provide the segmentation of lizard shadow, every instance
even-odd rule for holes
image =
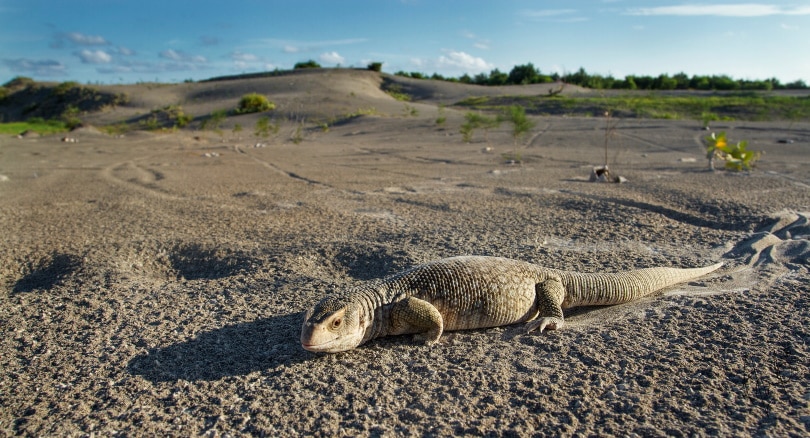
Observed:
[[[238,376],[279,366],[302,362],[312,358],[311,354],[302,349],[298,341],[299,334],[298,330],[304,314],[299,312],[294,314],[283,315],[230,325],[200,333],[190,340],[161,347],[150,348],[147,352],[131,359],[126,366],[129,374],[141,376],[153,383],[164,382],[173,382],[181,379],[191,381],[212,381],[231,376]]]

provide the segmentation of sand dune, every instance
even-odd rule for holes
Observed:
[[[435,124],[437,105],[480,89],[425,82],[415,117],[380,89],[382,78],[372,73],[336,71],[196,84],[115,86],[131,94],[131,104],[88,116],[90,123],[114,122],[177,102],[194,116],[234,106],[243,92],[268,93],[282,114],[294,110],[312,120],[374,106],[376,114],[353,118],[324,130],[310,125],[297,145],[286,131],[261,139],[249,132],[132,132],[118,138],[88,130],[71,133],[78,143],[62,143],[60,136],[0,139],[0,285],[0,435],[94,435],[235,436],[362,435],[480,435],[801,436],[810,432],[810,334],[807,213],[810,209],[810,124],[723,122],[718,126],[766,153],[756,171],[739,174],[707,171],[696,121],[622,120],[611,144],[611,169],[630,180],[622,185],[587,183],[591,166],[601,164],[602,119],[537,116],[532,134],[520,148],[523,165],[507,165],[501,155],[514,149],[507,125],[465,144],[458,133],[463,113],[449,110],[446,125]],[[579,310],[568,315],[564,331],[525,335],[520,326],[451,333],[430,349],[405,336],[385,338],[346,353],[319,356],[302,350],[298,340],[304,310],[329,292],[434,259],[465,254],[498,255],[556,268],[595,272],[661,265],[690,267],[725,261],[722,272],[627,305]],[[257,114],[228,119],[249,127]],[[791,144],[777,143],[786,133],[797,140]]]

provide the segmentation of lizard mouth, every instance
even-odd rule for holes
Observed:
[[[334,347],[341,338],[336,338],[325,342],[314,344],[316,343],[308,343],[302,342],[302,346],[305,350],[313,352],[327,352],[342,351],[340,350],[335,350]]]

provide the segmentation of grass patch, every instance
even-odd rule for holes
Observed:
[[[64,132],[68,131],[68,127],[65,122],[58,120],[29,119],[28,121],[22,122],[0,123],[0,134],[7,135],[17,135],[27,131],[32,131],[44,135]]]
[[[703,95],[661,95],[654,93],[596,97],[577,97],[557,96],[553,98],[542,96],[517,96],[473,97],[460,101],[456,105],[479,110],[502,111],[513,105],[519,105],[525,108],[527,113],[536,114],[588,116],[610,112],[616,117],[627,118],[682,119],[704,120],[710,114],[712,119],[758,121],[797,120],[810,118],[810,97],[779,96],[757,93],[738,93]]]

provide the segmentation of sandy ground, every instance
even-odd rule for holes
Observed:
[[[394,112],[361,117],[325,130],[309,129],[300,145],[290,142],[285,133],[261,142],[250,134],[134,133],[118,139],[89,131],[71,134],[79,143],[62,143],[59,137],[0,138],[0,328],[0,435],[220,435],[475,435],[806,436],[810,431],[810,287],[808,281],[810,230],[805,212],[810,211],[810,124],[730,123],[718,127],[766,152],[757,171],[749,173],[706,172],[697,122],[623,120],[610,144],[612,169],[630,181],[620,185],[586,183],[590,165],[601,164],[602,119],[542,117],[521,151],[523,165],[505,165],[500,155],[514,149],[506,126],[466,145],[457,133],[462,114],[449,111],[447,124],[438,127],[428,103],[414,103],[421,109],[415,118]],[[506,256],[555,268],[594,272],[653,266],[694,267],[725,260],[722,272],[627,305],[572,311],[565,329],[541,335],[509,327],[446,334],[436,346],[427,349],[406,336],[380,339],[347,353],[319,355],[303,351],[298,341],[304,310],[329,292],[438,258],[466,254]]]

